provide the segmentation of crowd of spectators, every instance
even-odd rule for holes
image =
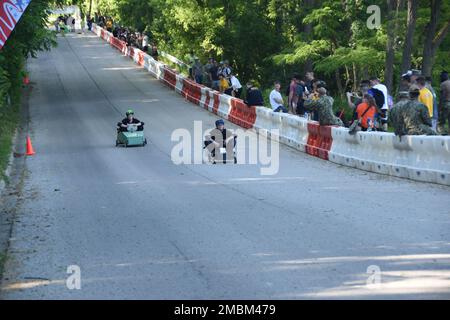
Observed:
[[[397,104],[377,76],[360,82],[358,92],[347,92],[347,102],[352,112],[352,120],[344,122],[344,109],[334,113],[333,109],[334,99],[328,95],[327,84],[322,80],[315,77],[312,71],[306,72],[303,78],[298,74],[294,74],[287,85],[283,99],[281,83],[277,80],[269,96],[269,101],[273,111],[288,113],[317,121],[322,125],[337,125],[350,127],[352,132],[359,130],[364,131],[388,131],[388,122],[396,133],[405,134],[435,134],[437,130],[444,134],[446,121],[450,122],[450,81],[446,72],[441,74],[441,100],[438,105],[437,96],[431,84],[431,78],[422,76],[418,70],[411,70],[402,75]],[[204,66],[192,50],[186,58],[188,62],[189,77],[197,83],[205,85],[220,92],[240,99],[244,89],[232,68],[228,60],[218,61],[210,57]],[[128,46],[136,47],[148,53],[157,60],[158,52],[155,42],[149,42],[149,37],[146,33],[135,32],[128,28],[115,24],[111,17],[104,17],[96,13],[93,19],[88,18],[88,25],[90,29],[93,22],[113,33],[114,36],[126,42]],[[247,82],[244,101],[249,106],[263,106],[264,102],[262,91],[251,82]],[[403,112],[396,112],[402,105],[407,105],[408,113]],[[390,120],[388,115],[395,107],[395,118]],[[412,128],[399,130],[409,125]],[[423,107],[427,110],[424,116]],[[431,130],[424,130],[427,126]],[[420,126],[422,130],[415,128]]]
[[[155,41],[150,41],[150,35],[144,32],[139,32],[127,27],[122,26],[118,24],[114,21],[112,17],[100,15],[100,14],[96,12],[93,18],[88,17],[88,27],[90,31],[92,27],[92,23],[96,23],[98,26],[103,28],[112,33],[113,33],[113,36],[125,42],[128,47],[134,47],[139,49],[149,54],[157,61],[159,56],[157,45]]]
[[[67,15],[61,15],[55,20],[54,25],[55,29],[57,33],[62,32],[75,32],[75,25],[76,21],[75,17],[65,14]]]

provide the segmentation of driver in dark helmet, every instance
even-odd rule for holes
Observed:
[[[128,125],[132,124],[137,125],[137,131],[143,131],[144,127],[144,122],[142,122],[136,118],[134,116],[134,111],[130,109],[126,111],[126,118],[125,118],[120,122],[117,124],[118,128],[121,132],[127,132],[128,130]]]
[[[215,158],[216,152],[220,150],[220,148],[225,148],[226,150],[223,161],[226,162],[226,154],[232,155],[233,153],[233,149],[236,144],[236,139],[237,135],[233,133],[229,130],[225,129],[225,125],[224,120],[220,119],[215,122],[215,129],[212,130],[209,135],[206,136],[205,144],[205,148],[208,148],[211,154],[212,158]]]

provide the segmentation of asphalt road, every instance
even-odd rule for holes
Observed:
[[[94,35],[70,35],[59,39],[57,48],[30,61],[29,66],[33,88],[30,99],[30,134],[37,155],[26,159],[26,174],[18,204],[0,297],[6,299],[302,299],[332,298],[395,299],[450,298],[450,188],[378,175],[336,165],[304,154],[284,146],[280,147],[279,172],[272,176],[260,175],[261,165],[174,165],[170,154],[176,143],[170,140],[174,130],[182,128],[193,131],[194,121],[202,121],[205,129],[213,126],[216,117],[170,90]],[[115,148],[115,125],[130,106],[134,109],[138,118],[146,122],[146,133],[149,143],[145,148]],[[68,289],[68,267],[74,265],[80,268],[81,289]]]

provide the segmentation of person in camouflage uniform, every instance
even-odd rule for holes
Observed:
[[[428,108],[417,100],[420,94],[419,89],[416,85],[411,85],[409,92],[410,100],[406,103],[400,105],[394,113],[394,129],[397,135],[437,135],[432,128],[432,122],[429,113]]]
[[[337,117],[333,114],[333,105],[334,101],[332,97],[328,96],[326,89],[322,87],[317,89],[317,93],[319,94],[319,98],[317,100],[313,100],[305,97],[304,108],[308,111],[317,111],[319,118],[319,125],[331,125],[344,126],[344,125],[341,119]]]
[[[390,112],[389,120],[390,124],[394,129],[394,133],[399,136],[406,135],[406,130],[401,119],[400,115],[402,112],[402,108],[410,101],[409,98],[409,92],[405,91],[401,91],[398,96],[399,100],[393,107]]]

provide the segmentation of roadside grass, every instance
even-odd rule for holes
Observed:
[[[12,139],[19,122],[20,116],[19,108],[20,102],[20,98],[19,93],[13,97],[11,105],[0,105],[0,180],[5,180],[7,183],[7,178],[5,175],[5,171],[8,165],[9,160],[12,147]]]

